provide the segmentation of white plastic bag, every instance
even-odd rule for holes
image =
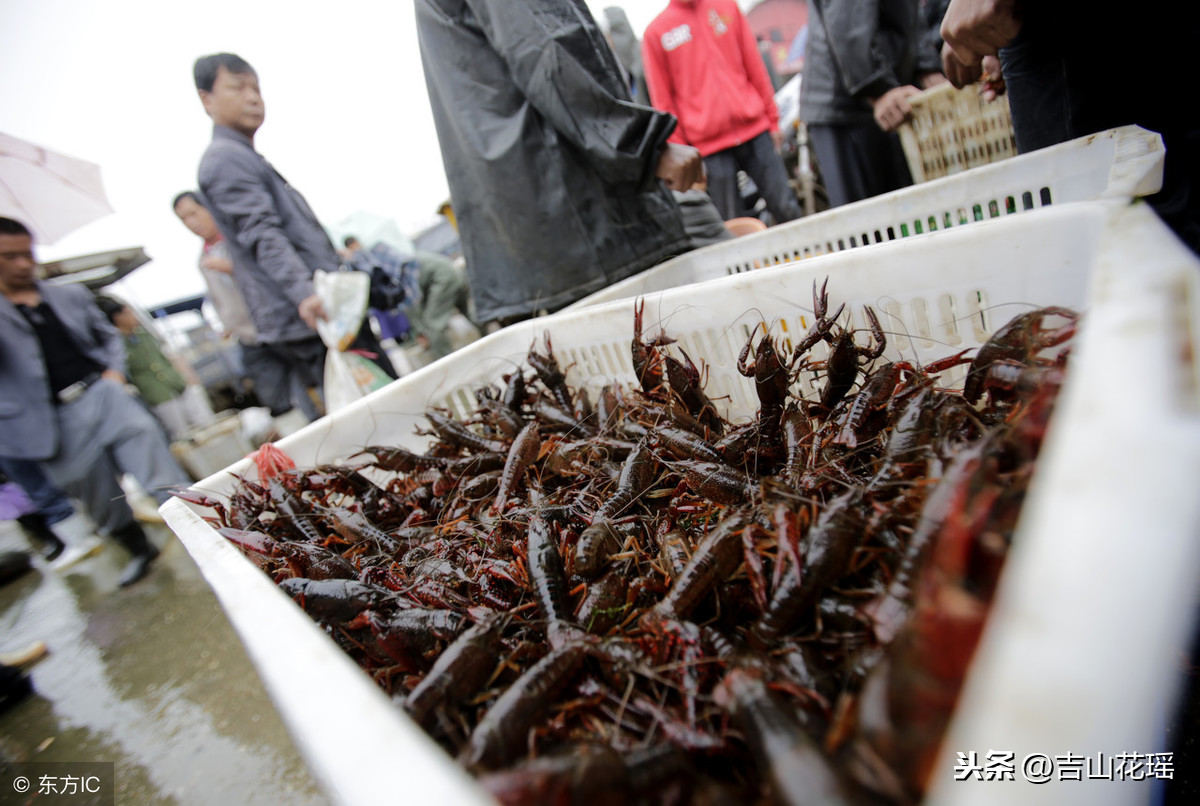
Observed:
[[[354,271],[342,271],[328,272],[316,270],[313,277],[314,289],[323,304],[327,319],[318,321],[317,326],[318,333],[330,351],[345,351],[357,336],[366,315],[370,284],[370,276],[364,272]]]
[[[354,271],[327,272],[318,269],[314,274],[314,288],[322,303],[327,319],[317,321],[318,332],[327,347],[324,382],[324,399],[326,414],[331,413],[385,385],[391,380],[377,365],[357,353],[347,351],[361,329],[367,310],[370,282],[370,276],[364,272]]]
[[[356,352],[341,352],[331,349],[327,353],[324,380],[324,397],[326,413],[330,414],[377,389],[381,388],[392,380],[378,365]]]

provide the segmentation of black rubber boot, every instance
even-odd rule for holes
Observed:
[[[21,672],[18,668],[0,665],[0,713],[4,712],[33,693],[32,685],[29,677]]]
[[[40,513],[30,513],[17,518],[18,522],[25,532],[31,536],[42,545],[42,556],[47,561],[52,561],[58,558],[65,549],[65,545],[59,537],[52,530],[46,522],[45,517]]]
[[[113,532],[111,536],[131,553],[132,558],[119,577],[118,582],[121,587],[129,586],[143,578],[149,570],[150,563],[158,556],[159,550],[152,544],[139,524],[135,521],[127,526]]]
[[[20,577],[32,569],[31,556],[28,552],[16,550],[5,550],[0,552],[0,585],[6,584],[11,581]]]

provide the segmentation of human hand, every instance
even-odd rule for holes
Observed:
[[[911,117],[912,111],[907,99],[921,91],[913,85],[904,85],[887,91],[883,95],[871,100],[875,119],[880,128],[885,131],[893,131]]]
[[[1000,60],[995,56],[985,56],[982,61],[982,70],[981,79],[983,86],[981,93],[983,99],[990,102],[1006,91],[1006,85],[1002,73]]]
[[[101,378],[109,380],[121,385],[126,385],[126,376],[121,372],[112,368],[104,370],[101,374]]]
[[[922,74],[919,78],[920,89],[927,90],[942,84],[948,83],[948,78],[942,72],[933,71]]]
[[[419,345],[422,349],[428,349],[430,344],[428,337],[424,334],[418,334],[416,338]]]
[[[233,271],[233,265],[231,261],[227,259],[212,255],[209,255],[202,258],[200,262],[203,267],[218,272],[232,275]]]
[[[704,165],[698,150],[694,147],[668,142],[664,146],[655,169],[655,177],[663,181],[668,189],[682,191],[686,190],[705,178]]]
[[[944,43],[941,53],[944,73],[952,84],[959,89],[978,80],[981,76],[982,70],[980,66],[968,66],[962,63],[948,43]]]
[[[771,138],[775,148],[779,152],[782,148],[785,140],[783,130],[775,129],[770,132]]]
[[[1017,16],[1016,0],[951,0],[941,25],[941,34],[946,45],[960,64],[968,68],[979,68],[982,57],[997,54],[998,50],[1009,43],[1019,33],[1021,23]],[[947,67],[946,73],[957,86],[961,86]],[[946,62],[946,48],[943,48],[943,62]]]
[[[298,307],[299,315],[306,325],[315,331],[317,326],[317,322],[328,318],[320,298],[317,294],[313,294],[301,301]]]

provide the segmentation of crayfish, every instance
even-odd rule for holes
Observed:
[[[704,374],[665,332],[643,338],[643,301],[633,304],[632,375],[622,384],[606,381],[594,409],[554,356],[549,333],[498,386],[481,389],[468,419],[431,409],[424,451],[380,443],[361,448],[378,485],[349,468],[288,469],[279,455],[226,499],[184,490],[192,505],[213,510],[212,520],[434,739],[507,804],[608,797],[615,802],[803,802],[918,802],[998,581],[1069,354],[1046,360],[1040,352],[1068,342],[1078,317],[1069,310],[1043,307],[1002,326],[971,358],[966,351],[918,367],[904,360],[880,361],[887,343],[874,310],[865,305],[871,342],[837,322],[846,305],[830,311],[827,282],[813,289],[814,322],[788,358],[784,338],[752,329],[735,366],[759,402],[752,421],[728,422],[703,390]],[[942,372],[971,361],[962,394],[948,387]],[[816,391],[802,392],[799,375],[812,371]],[[830,352],[819,362],[807,354],[823,341]]]

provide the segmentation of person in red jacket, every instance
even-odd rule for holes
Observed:
[[[751,177],[778,224],[798,218],[801,212],[777,148],[782,140],[771,81],[749,25],[734,0],[670,0],[668,7],[650,23],[643,38],[643,67],[652,105],[675,115],[679,123],[669,140],[698,148],[704,160],[711,198],[725,220],[743,215],[737,180],[739,168]]]

